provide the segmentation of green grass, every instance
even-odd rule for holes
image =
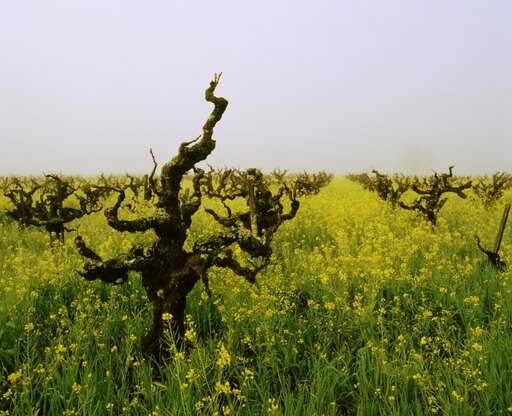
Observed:
[[[259,277],[255,286],[227,271],[215,268],[209,275],[213,298],[208,300],[199,284],[189,296],[187,350],[172,352],[172,362],[159,368],[143,359],[138,346],[152,318],[141,283],[135,273],[126,285],[114,286],[85,281],[76,273],[83,261],[74,249],[70,235],[64,245],[51,245],[44,231],[22,228],[0,215],[0,414],[9,415],[193,415],[197,414],[274,415],[478,415],[512,413],[512,282],[510,269],[502,274],[487,266],[472,237],[478,231],[484,245],[491,246],[501,217],[502,204],[488,211],[473,200],[452,199],[443,207],[436,230],[412,212],[395,210],[349,181],[338,179],[316,197],[303,202],[297,218],[281,227],[274,243],[274,261]],[[133,242],[148,243],[152,235],[131,235],[109,231],[101,214],[94,214],[80,221],[80,233],[105,257],[124,251]],[[199,213],[193,235],[208,232],[208,217]],[[512,237],[508,226],[502,247],[505,259],[512,249]]]

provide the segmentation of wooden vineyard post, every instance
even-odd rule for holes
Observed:
[[[510,211],[511,205],[507,204],[504,208],[501,221],[498,232],[495,242],[493,251],[487,250],[481,246],[479,237],[476,235],[477,244],[478,248],[484,253],[486,254],[490,263],[499,270],[503,271],[506,265],[504,261],[499,257],[499,251],[508,217]]]
[[[504,207],[504,210],[498,233],[496,239],[494,247],[494,253],[498,254],[506,224],[510,210],[511,206],[512,205],[508,204]]]

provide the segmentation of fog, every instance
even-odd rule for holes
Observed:
[[[38,175],[44,172],[90,175],[102,173],[150,173],[153,164],[148,150],[152,147],[160,166],[174,155],[180,143],[197,137],[212,107],[204,101],[204,91],[215,73],[223,73],[217,92],[229,100],[229,105],[214,134],[218,146],[206,162],[216,167],[258,167],[267,171],[278,168],[294,171],[327,171],[337,174],[365,172],[375,169],[388,173],[425,174],[455,165],[455,174],[476,175],[512,169],[512,2],[505,0],[422,0],[267,1],[138,1],[115,0],[25,1],[3,3],[0,19],[0,175]]]

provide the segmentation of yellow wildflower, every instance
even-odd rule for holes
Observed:
[[[21,369],[17,371],[10,374],[9,375],[7,378],[10,383],[15,383],[20,377],[21,379],[22,374],[22,370]]]
[[[222,368],[227,367],[231,362],[231,356],[222,343],[221,343],[219,348],[218,353],[217,365]]]

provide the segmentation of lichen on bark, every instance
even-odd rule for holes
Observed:
[[[125,198],[124,189],[119,189],[116,203],[104,212],[109,226],[120,232],[141,232],[153,230],[156,238],[150,247],[134,246],[128,252],[111,259],[105,260],[86,244],[82,236],[77,236],[75,243],[80,254],[88,259],[80,273],[87,280],[98,280],[113,284],[125,283],[131,270],[139,273],[148,298],[153,303],[153,317],[151,325],[141,344],[142,353],[160,360],[167,357],[168,351],[164,335],[169,326],[175,342],[179,347],[185,332],[185,311],[188,295],[199,281],[204,282],[206,290],[209,294],[208,271],[213,266],[229,269],[253,284],[257,273],[270,262],[272,238],[282,222],[294,218],[299,208],[299,197],[317,192],[330,181],[331,175],[322,172],[314,175],[303,174],[292,177],[275,174],[273,180],[266,177],[257,169],[250,169],[244,172],[236,170],[204,170],[196,166],[207,158],[215,148],[214,129],[226,110],[228,102],[225,98],[214,96],[221,75],[215,75],[205,92],[205,99],[214,106],[202,129],[202,134],[195,139],[181,144],[175,157],[163,165],[159,181],[152,179],[151,185],[159,214],[128,220],[120,218],[120,211]],[[184,249],[193,216],[202,205],[204,197],[220,200],[226,210],[222,214],[210,209],[205,210],[222,227],[221,231],[196,240],[190,249]],[[246,209],[239,213],[230,208],[227,201],[237,199],[246,199]],[[244,261],[233,254],[233,245],[238,246],[246,258],[259,261]],[[189,172],[193,172],[190,188],[182,189]],[[162,317],[173,316],[169,323]]]

